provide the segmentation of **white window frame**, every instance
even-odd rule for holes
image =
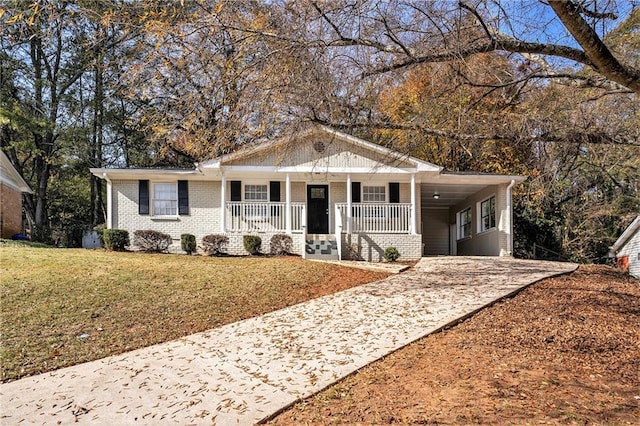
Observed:
[[[249,202],[269,202],[269,184],[257,183],[245,183],[247,184],[243,184],[243,188],[242,197],[244,201]],[[248,199],[247,196],[247,187],[257,187],[260,186],[265,187],[265,192],[264,190],[265,198],[263,199]],[[256,194],[259,192],[254,192],[252,193]]]
[[[362,185],[361,195],[361,199],[363,203],[385,203],[387,200],[387,193],[386,186],[384,185]],[[365,193],[365,189],[369,189],[371,188],[382,189],[383,200],[365,200],[365,195],[369,196],[374,195],[380,195],[380,193],[379,192],[375,194],[367,194]]]
[[[242,182],[242,200],[246,203],[253,203],[264,204],[264,205],[249,207],[251,206],[245,205],[244,210],[244,216],[252,220],[264,221],[268,220],[270,211],[267,205],[270,199],[270,184],[266,184],[262,181],[254,182]],[[266,188],[266,199],[255,200],[247,199],[247,186],[251,187],[262,186]]]
[[[363,217],[367,219],[384,219],[385,215],[385,211],[384,208],[376,208],[375,204],[382,204],[387,202],[387,190],[385,185],[362,185],[361,190],[361,196],[362,204],[367,204],[367,206],[362,206],[363,212]],[[377,190],[382,189],[381,193],[383,196],[383,200],[365,200],[365,188],[368,189],[372,188],[376,188]],[[373,195],[380,195],[380,192],[371,194],[367,194],[368,196]]]
[[[150,196],[151,214],[152,217],[177,217],[179,212],[178,201],[179,198],[178,193],[178,183],[174,181],[175,182],[168,182],[164,181],[162,182],[151,182],[151,192]],[[169,185],[173,186],[175,198],[171,199],[162,199],[156,198],[156,186],[160,185]],[[160,214],[156,212],[156,201],[161,202],[174,202],[172,210],[176,210],[171,213],[166,213]]]
[[[472,232],[472,211],[471,207],[467,207],[456,214],[457,240],[461,240],[471,238]],[[468,211],[468,221],[463,223],[463,217]],[[468,226],[468,235],[465,235],[464,230],[464,225]]]
[[[494,194],[478,202],[477,207],[478,233],[487,232],[496,229],[497,222],[496,211],[496,198]],[[484,217],[483,210],[483,206],[485,203],[489,203],[489,215]],[[493,199],[493,224],[491,224],[491,203]],[[485,217],[489,218],[489,226],[485,226]]]

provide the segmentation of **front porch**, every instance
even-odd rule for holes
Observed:
[[[325,211],[326,217],[316,211],[310,213],[306,203],[296,202],[244,202],[226,201],[224,211],[224,233],[237,242],[232,242],[232,246],[240,248],[241,235],[255,234],[263,237],[263,245],[267,245],[272,235],[284,233],[291,235],[294,242],[294,252],[306,258],[342,260],[346,259],[376,261],[382,260],[384,249],[391,246],[398,247],[407,259],[421,256],[421,239],[412,226],[414,214],[410,203],[334,203],[333,212]],[[327,220],[326,229],[333,232],[310,232],[307,222]],[[324,227],[316,222],[311,231]]]

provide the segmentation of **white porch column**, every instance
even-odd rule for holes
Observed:
[[[286,220],[286,232],[291,235],[292,229],[291,204],[291,183],[290,174],[286,173],[285,190],[286,212],[285,216]]]
[[[220,233],[223,234],[226,232],[226,176],[222,172],[221,185],[221,206],[220,221],[221,219],[220,228]]]
[[[416,184],[415,173],[411,173],[411,200],[410,229],[410,233],[416,235],[417,225],[416,221],[417,219],[416,192]]]
[[[107,210],[106,225],[107,229],[113,229],[113,214],[112,210],[113,206],[112,193],[112,183],[105,173],[103,176],[107,183],[106,196],[107,194]]]
[[[346,230],[347,234],[351,234],[352,211],[352,186],[351,175],[347,173],[347,201],[346,224]]]

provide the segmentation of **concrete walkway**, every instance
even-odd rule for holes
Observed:
[[[576,264],[492,258],[445,257],[423,259],[411,270],[384,280],[320,298],[288,308],[162,344],[0,385],[0,424],[127,424],[254,424],[298,400],[311,395],[377,359],[537,280],[575,270]]]

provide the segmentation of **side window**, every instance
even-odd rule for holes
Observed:
[[[479,212],[479,232],[483,232],[491,229],[496,227],[495,200],[495,195],[485,200],[480,203]]]
[[[471,236],[471,209],[470,207],[460,211],[457,215],[458,239],[462,239],[467,238]]]

